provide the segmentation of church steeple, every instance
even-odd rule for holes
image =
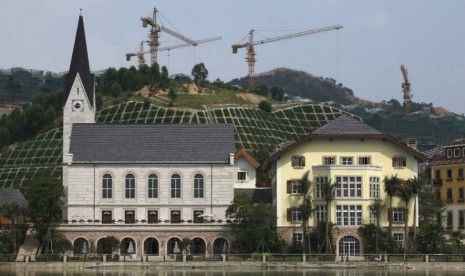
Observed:
[[[94,107],[94,76],[90,71],[88,55],[86,41],[83,18],[82,13],[79,18],[79,20],[75,40],[73,52],[69,71],[65,79],[65,88],[63,98],[63,106],[65,105],[71,91],[72,87],[78,73],[89,102],[90,106]]]

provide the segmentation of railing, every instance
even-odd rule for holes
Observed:
[[[61,224],[64,225],[114,225],[112,224],[123,225],[164,225],[168,224],[173,225],[196,224],[204,224],[223,223],[223,224],[232,222],[232,220],[224,220],[220,219],[216,220],[212,219],[202,221],[188,220],[173,221],[167,220],[159,220],[156,222],[149,222],[145,220],[136,220],[129,222],[122,220],[102,221],[98,220],[92,221],[94,220],[63,220]]]
[[[208,255],[202,254],[193,254],[189,255],[175,254],[160,254],[137,256],[129,254],[116,255],[114,254],[75,254],[71,256],[60,254],[42,254],[37,257],[37,262],[148,262],[152,261],[163,262],[182,262],[186,261],[191,262],[261,262],[306,263],[322,263],[347,262],[351,263],[355,262],[390,263],[406,263],[423,262],[428,263],[451,262],[465,262],[465,254],[367,254],[363,254],[356,256],[337,256],[333,254],[283,254],[257,253],[255,254],[212,254]],[[0,262],[16,262],[16,255],[10,254],[0,254]],[[31,262],[30,258],[21,261],[27,262]]]

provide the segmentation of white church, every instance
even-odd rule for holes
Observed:
[[[191,254],[222,254],[229,250],[231,241],[230,226],[224,212],[233,200],[235,184],[241,188],[255,188],[250,180],[254,180],[256,165],[244,154],[235,155],[234,136],[234,126],[227,124],[97,124],[95,120],[96,108],[94,75],[90,71],[83,20],[80,15],[69,72],[66,77],[63,101],[63,183],[65,190],[65,206],[63,212],[63,223],[57,228],[72,242],[75,254],[95,252],[111,254],[103,243],[105,237],[112,236],[121,241],[120,254],[155,260],[164,259],[177,251],[176,245],[186,237],[193,241]],[[240,166],[235,166],[235,159]],[[249,177],[243,172],[249,172]]]

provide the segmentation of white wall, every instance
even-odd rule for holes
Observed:
[[[234,188],[255,188],[256,186],[256,169],[243,157],[238,158],[240,159],[235,160],[234,169]],[[247,177],[245,181],[238,181],[237,178],[237,172],[239,171],[245,171],[247,175]]]

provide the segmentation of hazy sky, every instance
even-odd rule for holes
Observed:
[[[136,58],[127,63],[124,53],[136,50],[140,41],[147,40],[148,30],[141,27],[140,16],[151,16],[153,7],[158,7],[162,24],[195,40],[221,35],[223,40],[197,46],[159,53],[159,63],[168,67],[170,73],[189,73],[196,63],[204,62],[208,70],[210,81],[219,78],[226,81],[248,74],[244,48],[233,56],[231,49],[232,44],[243,42],[251,28],[257,30],[257,39],[338,24],[344,25],[342,30],[329,32],[260,45],[256,47],[256,73],[265,72],[278,67],[286,67],[305,71],[317,76],[330,77],[352,89],[357,96],[374,101],[387,100],[394,98],[402,102],[400,65],[404,64],[408,69],[412,88],[413,100],[419,102],[430,102],[458,113],[465,113],[465,1],[460,0],[436,1],[423,0],[411,1],[389,1],[367,0],[363,1],[333,0],[320,1],[312,0],[235,0],[161,0],[157,1],[97,0],[78,1],[70,0],[0,0],[0,68],[22,67],[60,72],[68,70],[80,7],[83,11],[91,69],[98,70],[106,68],[137,65]],[[161,47],[180,42],[167,34],[161,33]]]

